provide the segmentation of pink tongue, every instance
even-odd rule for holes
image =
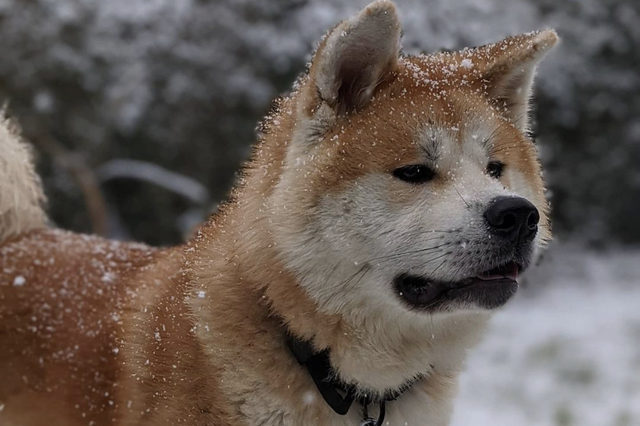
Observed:
[[[517,265],[516,264],[512,264],[511,266],[505,274],[505,277],[515,280],[517,280],[519,275],[519,269]]]
[[[516,264],[511,264],[506,267],[504,272],[498,273],[484,273],[477,278],[484,280],[495,280],[504,278],[508,278],[516,281],[519,275],[518,268]]]

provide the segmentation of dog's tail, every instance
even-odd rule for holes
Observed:
[[[13,122],[5,117],[5,111],[0,107],[0,242],[24,232],[46,226],[46,215],[43,208],[45,198],[39,176],[35,172],[30,146],[22,140],[19,129]]]

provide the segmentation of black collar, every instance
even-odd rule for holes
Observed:
[[[405,383],[399,388],[391,392],[386,392],[382,397],[374,398],[358,391],[356,386],[347,384],[337,378],[336,374],[330,363],[329,348],[317,353],[310,341],[300,339],[289,334],[287,334],[287,345],[299,363],[306,367],[318,390],[328,405],[337,413],[341,415],[346,415],[355,400],[363,406],[363,420],[361,425],[381,426],[385,415],[385,402],[396,399],[422,377],[419,376]],[[377,421],[368,417],[368,405],[373,403],[379,405],[379,415]]]

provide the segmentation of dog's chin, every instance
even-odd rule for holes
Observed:
[[[420,276],[405,274],[398,275],[394,280],[394,286],[398,296],[409,309],[422,311],[433,312],[469,308],[492,310],[503,306],[516,292],[518,288],[518,278],[524,267],[514,262],[508,262],[495,268],[456,282],[450,282],[433,280]]]

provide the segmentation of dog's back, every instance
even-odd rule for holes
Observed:
[[[59,230],[36,229],[0,244],[0,420],[2,426],[36,425],[63,426],[121,424],[176,424],[189,420],[189,425],[226,424],[220,417],[225,410],[216,404],[217,394],[211,375],[217,371],[208,364],[202,345],[195,336],[193,316],[186,303],[186,295],[189,290],[183,269],[184,261],[182,246],[161,251],[141,244],[118,242]]]
[[[57,230],[33,230],[26,234],[8,241],[0,247],[0,373],[0,404],[4,405],[0,418],[13,424],[54,424],[59,421],[72,425],[74,419],[83,424],[106,424],[104,416],[113,416],[113,410],[105,409],[114,403],[116,394],[121,391],[113,386],[121,364],[118,357],[123,310],[140,290],[133,287],[134,279],[158,256],[158,252],[142,245],[113,242]]]

